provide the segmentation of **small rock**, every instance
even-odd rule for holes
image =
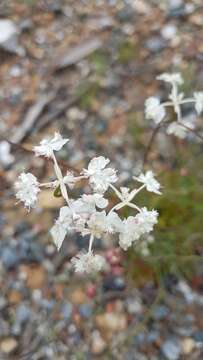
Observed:
[[[169,0],[168,5],[169,5],[169,9],[171,10],[178,9],[183,5],[183,0]]]
[[[155,53],[159,52],[164,49],[166,45],[162,38],[157,36],[155,38],[155,36],[146,41],[146,45],[147,49],[148,49],[152,52]]]
[[[160,333],[158,331],[154,330],[150,331],[147,335],[147,342],[149,343],[153,343],[157,342],[160,338]]]
[[[69,302],[65,302],[67,303],[62,304],[61,311],[61,315],[62,313],[63,318],[67,320],[70,319],[70,318],[72,314],[73,307],[71,303]]]
[[[78,288],[74,290],[73,290],[70,295],[70,299],[73,304],[79,304],[77,305],[85,303],[87,299],[86,295],[83,291],[83,290]]]
[[[98,355],[103,353],[106,348],[107,344],[106,343],[103,339],[100,334],[100,332],[95,330],[92,334],[92,339],[91,350],[92,354]]]
[[[8,298],[9,304],[17,304],[21,301],[22,297],[22,296],[21,292],[15,289],[11,289],[11,290],[8,295]]]
[[[19,258],[17,252],[16,254],[16,250],[9,247],[6,247],[2,250],[1,259],[4,266],[7,270],[10,270],[18,265],[19,261]]]
[[[16,314],[16,322],[20,324],[21,325],[28,321],[31,315],[31,310],[26,305],[22,304],[21,304],[17,307]]]
[[[25,50],[19,45],[18,41],[18,37],[20,32],[16,25],[15,26],[14,22],[8,19],[1,19],[0,22],[0,47],[7,51],[14,53],[16,53],[21,56],[25,56]]]
[[[90,298],[94,298],[96,294],[96,286],[92,284],[91,284],[87,286],[87,288],[86,292],[88,297]]]
[[[193,337],[196,342],[200,342],[203,343],[203,330],[199,330],[201,331],[196,331],[193,335]]]
[[[161,349],[165,357],[169,360],[178,360],[181,352],[181,348],[179,344],[176,340],[167,340],[162,344]]]
[[[195,343],[193,339],[191,338],[186,338],[182,340],[181,345],[183,354],[188,355],[192,352],[195,347]]]
[[[145,342],[146,338],[146,334],[143,332],[138,333],[136,336],[133,337],[133,343],[136,347],[137,345],[139,346],[143,344]]]
[[[44,268],[40,265],[34,266],[22,265],[20,271],[20,275],[19,273],[20,278],[25,279],[27,284],[28,288],[33,289],[38,289],[42,288],[46,279],[46,272]]]
[[[41,262],[43,258],[43,247],[39,244],[35,242],[29,242],[23,239],[22,240],[20,244],[19,254],[21,261],[32,262]]]
[[[128,298],[126,302],[127,308],[128,313],[131,314],[140,314],[142,311],[142,307],[140,299]]]
[[[13,351],[17,349],[18,344],[15,338],[8,337],[10,338],[6,338],[1,341],[0,345],[0,349],[3,353],[8,354],[12,353]]]
[[[7,303],[6,299],[2,296],[0,296],[0,310],[3,310],[6,306]]]
[[[131,22],[129,21],[133,20],[135,13],[131,6],[129,4],[125,6],[117,13],[118,20],[121,22]]]
[[[111,275],[107,276],[106,276],[103,281],[103,289],[105,292],[108,291],[122,291],[124,290],[126,286],[123,278],[119,277],[115,277]]]
[[[0,319],[0,338],[2,338],[9,335],[10,331],[10,328],[8,322],[4,321],[6,320]]]
[[[99,328],[104,330],[108,330],[114,332],[125,330],[127,326],[127,319],[125,315],[124,314],[114,313],[107,313],[103,314],[97,315],[96,320],[96,322]]]
[[[80,315],[84,318],[89,318],[91,316],[92,312],[92,307],[88,304],[83,304],[79,306],[79,311]]]
[[[162,28],[161,33],[162,37],[167,40],[171,40],[176,36],[177,30],[176,26],[172,24],[168,24],[166,25]]]
[[[153,317],[157,320],[161,320],[165,318],[166,318],[169,313],[169,309],[166,306],[162,305],[158,305],[160,306],[156,306],[154,309],[153,313]]]

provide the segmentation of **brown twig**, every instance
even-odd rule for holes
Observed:
[[[196,136],[203,141],[203,136],[202,136],[195,130],[190,128],[186,125],[181,122],[178,122],[180,125],[186,129],[191,132]]]
[[[150,139],[144,154],[143,161],[143,170],[147,162],[149,154],[151,150],[152,146],[157,134],[158,134],[158,132],[163,124],[163,122],[160,122],[154,129],[153,131]]]

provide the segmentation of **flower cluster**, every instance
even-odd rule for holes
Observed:
[[[50,187],[54,189],[60,189],[61,194],[65,202],[64,206],[60,209],[58,218],[50,231],[54,242],[59,251],[67,234],[74,231],[89,237],[89,244],[87,252],[81,252],[71,260],[76,272],[84,273],[99,271],[105,268],[105,261],[102,256],[93,253],[93,243],[95,238],[102,238],[116,234],[120,246],[123,250],[127,250],[132,244],[138,244],[142,236],[150,233],[157,222],[158,212],[155,210],[148,210],[146,207],[140,208],[134,203],[134,198],[141,190],[145,189],[150,192],[161,194],[160,189],[160,185],[154,177],[152,170],[133,178],[137,182],[142,184],[132,190],[126,187],[117,188],[113,185],[118,181],[117,171],[109,166],[110,160],[102,156],[94,157],[89,163],[86,169],[82,170],[78,177],[69,171],[63,175],[55,156],[55,152],[60,150],[68,141],[68,139],[63,139],[59,133],[55,133],[55,136],[51,139],[45,139],[41,141],[40,145],[33,148],[36,156],[44,156],[52,159],[56,178],[54,181],[42,184],[40,184],[35,176],[30,173],[21,173],[15,185],[17,191],[16,196],[18,200],[23,202],[26,208],[30,209],[36,206],[37,196],[42,187]],[[75,185],[78,181],[86,181],[89,185],[89,192],[76,199],[69,198],[68,189],[73,189]],[[119,216],[118,211],[126,206],[131,208],[136,214],[123,219]],[[118,199],[117,203],[110,208],[108,199],[106,197],[107,190],[113,191]]]
[[[194,108],[199,116],[203,111],[203,92],[194,92],[193,97],[187,98],[184,95],[184,93],[179,91],[179,87],[184,83],[183,79],[180,73],[168,74],[170,73],[163,73],[156,78],[170,84],[171,88],[171,91],[166,102],[161,103],[159,98],[153,96],[148,98],[145,102],[145,115],[147,119],[151,119],[157,124],[158,124],[165,120],[167,115],[166,110],[167,107],[173,107],[174,111],[176,114],[176,120],[170,123],[167,128],[167,133],[172,134],[182,139],[186,136],[188,130],[194,130],[195,125],[182,117],[182,105],[189,103],[194,103]]]

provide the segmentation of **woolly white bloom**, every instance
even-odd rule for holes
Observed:
[[[85,229],[83,234],[90,234],[97,238],[101,238],[103,234],[107,231],[107,223],[105,210],[101,212],[94,212],[91,216],[89,220],[87,221],[88,229]]]
[[[173,84],[178,85],[184,84],[182,83],[184,82],[182,77],[180,73],[164,73],[156,77],[159,81],[160,80]]]
[[[40,145],[34,147],[33,150],[34,151],[36,156],[40,156],[51,157],[53,153],[53,151],[58,151],[70,140],[68,139],[63,139],[61,135],[59,133],[55,132],[55,134],[53,138],[51,138],[43,139],[40,143]]]
[[[139,225],[139,229],[140,235],[142,234],[151,232],[153,230],[153,226],[157,223],[158,214],[159,213],[155,210],[150,211],[145,207],[141,209],[140,213],[137,214],[136,217],[137,220]]]
[[[54,189],[60,187],[61,194],[67,206],[61,207],[58,218],[50,231],[54,242],[58,250],[60,249],[67,233],[75,231],[80,233],[84,236],[89,235],[88,252],[80,253],[71,260],[76,272],[87,273],[99,271],[105,267],[105,259],[99,255],[94,255],[92,249],[95,238],[99,238],[111,234],[117,234],[119,238],[119,244],[125,251],[134,242],[138,240],[137,245],[139,246],[139,240],[142,235],[151,231],[157,220],[158,213],[155,211],[149,211],[145,208],[141,209],[132,201],[139,192],[146,187],[147,190],[160,194],[160,185],[154,178],[153,172],[149,171],[145,174],[142,174],[136,179],[143,184],[132,190],[127,187],[120,187],[120,191],[113,185],[117,180],[117,175],[115,169],[106,167],[109,163],[109,159],[107,159],[102,156],[93,158],[90,162],[87,169],[83,169],[81,176],[75,176],[69,170],[64,177],[53,151],[59,151],[68,140],[62,138],[60,134],[56,133],[52,139],[46,139],[41,141],[40,145],[35,147],[34,150],[37,156],[41,155],[52,158],[55,175],[56,179],[51,182],[47,182],[39,184],[35,176],[29,173],[22,173],[15,184],[17,192],[16,196],[19,200],[24,202],[26,207],[30,208],[35,206],[37,195],[42,187],[50,187]],[[94,194],[84,194],[75,200],[69,198],[67,187],[73,188],[76,182],[88,178],[90,186],[94,189]],[[109,186],[115,193],[119,201],[107,213],[102,209],[106,209],[109,204],[108,200],[103,195]],[[139,213],[135,216],[130,216],[123,221],[116,212],[126,206]]]
[[[182,139],[186,137],[187,133],[187,130],[177,122],[175,121],[171,123],[170,123],[167,129],[167,134],[171,135],[172,134]]]
[[[108,204],[108,200],[104,198],[102,194],[100,194],[94,193],[96,194],[87,195],[85,194],[80,198],[75,201],[71,202],[71,206],[73,211],[81,218],[87,221],[94,212],[96,212],[96,207],[100,208],[101,209],[105,208]]]
[[[159,123],[162,121],[166,114],[164,106],[161,105],[159,99],[155,97],[149,97],[145,102],[145,115],[147,119],[153,119],[157,125]]]
[[[101,271],[105,266],[106,263],[104,258],[101,256],[97,254],[95,256],[91,251],[86,253],[84,252],[79,253],[76,257],[72,258],[71,261],[74,267],[76,272],[81,273],[89,273]]]
[[[88,195],[84,194],[82,197],[83,202],[90,205],[91,206],[95,209],[95,205],[96,206],[101,209],[103,209],[107,207],[108,205],[108,200],[104,198],[102,194],[94,193],[95,194]]]
[[[15,187],[17,191],[16,196],[18,200],[23,202],[25,206],[29,209],[35,207],[37,199],[37,195],[40,191],[39,186],[37,179],[33,174],[29,173],[21,173],[18,178],[18,181],[15,182]]]
[[[195,110],[197,111],[198,115],[201,114],[202,110],[203,112],[203,92],[194,92],[195,106]]]
[[[132,244],[135,240],[139,239],[140,235],[138,222],[136,218],[137,217],[129,216],[128,218],[123,220],[123,226],[119,235],[119,244],[123,250],[127,250]]]
[[[107,223],[107,232],[111,234],[113,234],[117,232],[121,232],[122,231],[123,223],[118,214],[113,211],[108,214],[106,219]]]
[[[111,183],[115,183],[117,181],[117,177],[115,169],[111,168],[105,168],[106,166],[110,161],[110,160],[105,158],[102,156],[98,157],[96,157],[91,160],[89,164],[87,169],[83,169],[83,174],[87,177],[89,178],[90,185],[92,186],[93,190],[99,193],[104,193],[108,188]]]
[[[157,194],[161,194],[160,190],[159,192],[160,187],[161,187],[159,182],[154,178],[154,175],[152,171],[148,171],[144,174],[140,174],[139,177],[134,177],[134,179],[142,183],[146,186],[147,191],[156,193]]]
[[[59,250],[62,245],[64,239],[67,233],[67,231],[73,228],[73,216],[71,211],[69,207],[67,206],[65,206],[60,209],[60,211],[59,216],[54,225],[51,229],[50,232],[53,238],[53,240],[58,250]]]
[[[167,129],[167,133],[170,135],[172,134],[182,139],[184,139],[187,135],[188,130],[183,126],[179,123],[177,122],[173,122],[171,123],[170,123]],[[182,120],[181,123],[191,129],[194,129],[194,124],[188,121],[184,120]]]
[[[75,179],[77,178],[75,178],[73,173],[69,171],[67,171],[66,176],[64,176],[63,180],[64,184],[69,185],[67,186],[71,189],[73,189],[77,180]]]

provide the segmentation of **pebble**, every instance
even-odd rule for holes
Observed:
[[[154,309],[153,313],[153,317],[157,320],[161,320],[165,318],[166,318],[169,313],[169,309],[166,306],[162,305],[158,305],[160,306],[156,306]]]
[[[86,302],[86,298],[87,299],[86,295],[83,291],[82,289],[78,288],[74,290],[73,290],[70,295],[70,299],[73,304],[84,304],[82,303]]]
[[[62,304],[61,311],[61,313],[64,319],[69,320],[71,318],[73,307],[71,303],[69,302],[65,302],[67,303]]]
[[[125,288],[126,287],[124,279],[120,277],[115,277],[111,275],[107,276],[106,276],[103,281],[103,289],[105,292],[110,291],[123,291]]]
[[[4,339],[3,339],[0,344],[0,349],[3,353],[8,354],[12,353],[17,348],[18,344],[15,338],[9,337]]]
[[[181,343],[182,350],[183,354],[188,355],[192,352],[195,347],[195,345],[196,345],[194,340],[191,338],[186,338],[182,340]]]
[[[96,330],[94,332],[93,330],[92,337],[91,350],[92,354],[97,355],[99,355],[103,353],[106,348],[107,345],[103,338],[101,336],[100,332]]]
[[[142,311],[142,307],[140,299],[128,298],[126,302],[127,310],[129,314],[140,314]]]
[[[200,342],[203,343],[203,330],[199,330],[201,331],[196,331],[193,335],[193,337],[196,342]]]
[[[20,324],[21,325],[25,323],[30,319],[31,315],[31,311],[29,307],[23,304],[21,304],[17,307],[16,312],[16,322]]]
[[[168,40],[172,40],[176,35],[177,31],[177,27],[175,25],[171,24],[166,24],[161,30],[161,34],[164,39]]]
[[[181,348],[179,344],[176,340],[167,340],[162,344],[161,348],[162,352],[167,359],[170,360],[178,360],[181,352]]]
[[[19,45],[18,40],[19,30],[13,21],[12,21],[8,19],[1,19],[0,22],[0,47],[12,53],[16,53],[21,56],[25,56],[25,50]]]
[[[162,38],[157,36],[155,36],[146,41],[146,45],[147,49],[154,53],[160,52],[160,51],[164,49],[166,45]]]
[[[3,310],[6,306],[7,303],[6,299],[2,296],[0,296],[0,310]]]
[[[112,331],[110,332],[116,332],[121,331],[126,329],[127,325],[127,319],[125,315],[126,314],[114,313],[103,313],[105,314],[100,314],[96,316],[96,323],[100,329]]]
[[[18,265],[19,261],[19,257],[14,248],[6,247],[2,250],[1,259],[4,266],[7,270],[10,270]]]
[[[89,318],[92,314],[92,307],[88,304],[83,304],[79,306],[79,311],[80,315],[84,318]]]

